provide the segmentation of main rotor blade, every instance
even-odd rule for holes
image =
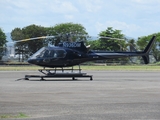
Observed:
[[[38,39],[45,39],[54,38],[56,36],[43,36],[39,37],[31,38],[19,40],[11,42],[8,43],[13,43],[24,42]]]
[[[98,38],[104,38],[114,40],[126,40],[124,39],[117,38],[105,37],[101,36]]]
[[[97,36],[89,36],[87,40],[96,40],[101,38],[109,40],[109,39],[114,40],[124,40],[126,39],[117,38],[107,37],[101,36],[95,37]]]

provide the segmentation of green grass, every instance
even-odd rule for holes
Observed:
[[[35,71],[34,70],[42,69],[42,67],[36,66],[25,66],[21,65],[17,66],[10,66],[6,65],[8,66],[0,66],[0,71],[23,71],[21,70],[26,71],[30,71],[28,70],[33,71],[31,70]]]
[[[27,118],[28,116],[27,115],[23,113],[19,113],[18,115],[14,115],[8,114],[0,115],[0,119],[4,119],[13,118]]]
[[[124,65],[112,66],[97,66],[87,65],[89,66],[85,65],[82,65],[81,68],[83,70],[120,70],[118,71],[122,70],[133,71],[137,70],[141,71],[139,70],[146,71],[160,71],[160,66],[158,65],[126,65],[122,66]],[[34,66],[0,66],[0,71],[38,71],[36,70],[41,69],[44,67]],[[78,69],[78,66],[73,67],[76,69]]]
[[[125,70],[129,71],[133,70],[131,71],[140,70],[138,71],[142,70],[147,71],[149,70],[154,71],[160,71],[160,66],[147,66],[149,65],[137,66],[139,65],[135,66],[130,65],[124,66],[120,65],[118,66],[83,66],[82,69],[87,70],[120,70],[118,71]]]

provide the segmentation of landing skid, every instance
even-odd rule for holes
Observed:
[[[73,67],[69,69],[62,69],[64,68],[58,69],[44,69],[46,68],[37,70],[43,74],[45,75],[25,75],[25,78],[23,79],[28,80],[31,78],[42,78],[39,80],[45,80],[45,78],[72,78],[72,80],[76,80],[76,78],[80,78],[84,77],[82,78],[87,77],[91,79],[89,80],[93,80],[92,77],[92,75],[87,75],[87,73],[82,73],[80,67],[78,68],[80,69],[73,69]]]

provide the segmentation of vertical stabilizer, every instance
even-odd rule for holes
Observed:
[[[157,36],[153,36],[150,41],[146,47],[143,52],[145,55],[142,56],[143,59],[145,64],[148,64],[149,62],[149,54],[152,48],[154,43],[155,43],[156,37]]]
[[[146,47],[143,52],[147,54],[149,54],[149,52],[150,52],[152,47],[155,42],[155,40],[156,36],[153,36],[150,41]]]

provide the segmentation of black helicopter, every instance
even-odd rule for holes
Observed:
[[[75,78],[76,77],[90,77],[90,80],[92,80],[92,75],[88,75],[85,73],[81,73],[80,64],[84,62],[98,60],[102,60],[118,58],[129,57],[141,56],[143,59],[145,64],[148,64],[149,62],[149,54],[154,43],[156,38],[156,36],[153,36],[144,50],[145,51],[125,52],[114,52],[102,51],[98,51],[90,50],[88,45],[86,47],[83,41],[77,42],[71,42],[68,40],[65,42],[60,42],[57,46],[49,47],[44,47],[39,50],[28,59],[28,63],[40,66],[44,67],[43,68],[43,69],[39,69],[39,73],[40,72],[44,74],[44,76],[38,75],[26,75],[24,79],[27,80],[32,77],[40,77],[42,81],[43,80],[45,80],[42,78],[48,77],[46,78],[51,77],[51,78],[56,77],[72,77],[73,81]],[[54,38],[56,36],[41,36],[43,37],[39,37],[21,40],[20,40],[16,42],[21,42],[30,40]],[[74,65],[79,65],[79,72],[77,73],[73,72],[73,66],[76,66]],[[61,68],[61,73],[57,73],[57,68]],[[64,70],[71,70],[71,72],[69,73],[64,72]],[[72,67],[72,69],[62,69],[65,67]],[[53,69],[45,69],[47,67],[51,68]],[[115,39],[113,38],[109,38],[105,37],[105,38],[110,39]]]
[[[154,43],[156,36],[153,36],[148,44],[144,50],[145,51],[127,52],[114,52],[102,51],[98,51],[88,50],[90,49],[86,46],[85,46],[83,41],[79,42],[68,42],[70,41],[65,42],[61,42],[58,46],[50,47],[44,47],[42,48],[34,54],[28,59],[28,63],[38,65],[38,66],[49,67],[53,68],[60,67],[68,67],[78,65],[84,62],[98,60],[110,59],[126,57],[142,56],[143,59],[145,64],[148,64],[149,62],[149,53]]]

